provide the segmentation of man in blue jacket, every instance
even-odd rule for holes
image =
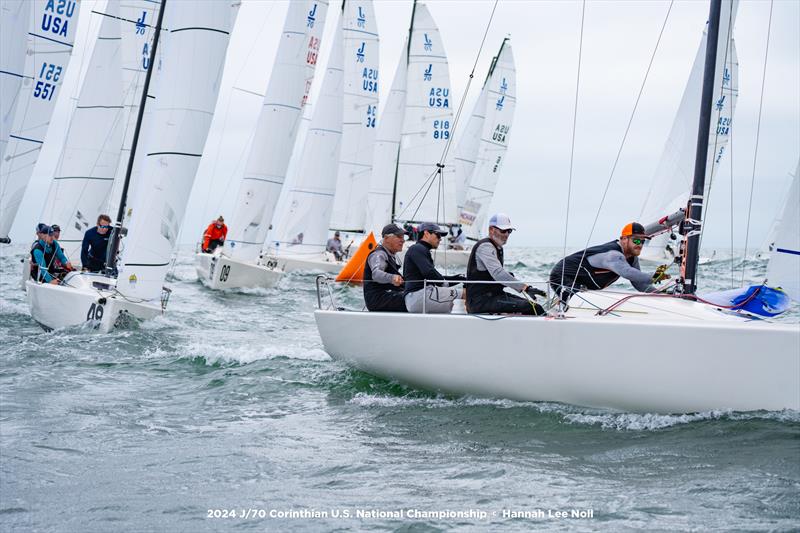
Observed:
[[[97,226],[86,231],[82,242],[81,257],[82,268],[84,271],[97,272],[103,271],[106,265],[106,258],[110,231],[111,218],[105,214],[100,214],[97,220]]]
[[[403,273],[406,309],[412,313],[447,313],[451,312],[454,300],[462,298],[462,290],[458,288],[449,287],[451,281],[465,281],[465,275],[444,276],[437,271],[430,250],[437,248],[447,232],[434,223],[422,223],[418,229],[418,241],[408,249],[405,255]],[[426,285],[423,280],[428,280]]]

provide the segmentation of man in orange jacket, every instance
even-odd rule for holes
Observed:
[[[218,246],[222,246],[226,238],[227,232],[227,227],[224,223],[224,218],[220,216],[210,224],[206,229],[203,239],[202,248],[204,253],[212,253]]]

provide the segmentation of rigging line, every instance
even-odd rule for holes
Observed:
[[[755,145],[748,206],[745,240],[742,265],[741,286],[743,286],[744,282],[747,254],[752,207],[756,166],[759,145],[760,131],[762,115],[767,64],[770,37],[771,33],[771,23],[773,11],[773,0],[771,0],[768,22],[767,35],[764,56],[764,64],[762,74],[762,80],[759,105]]]
[[[660,32],[654,48],[633,108],[622,140],[610,174],[608,179],[606,185],[584,248],[584,254],[582,254],[578,267],[579,272],[585,257],[585,250],[588,245],[596,226],[604,202],[610,187],[619,160],[632,124],[637,109],[647,81],[665,29],[665,28],[675,0],[671,0],[664,18]],[[565,265],[562,265],[562,288]],[[577,276],[571,285],[570,292],[574,287]],[[565,244],[564,248],[566,257],[566,227],[565,230]]]
[[[566,257],[569,215],[569,210],[571,198],[571,190],[573,174],[574,152],[577,115],[580,83],[580,78],[582,58],[582,51],[584,31],[585,14],[586,0],[583,0],[582,4],[581,15],[579,39],[578,61],[576,79],[575,100],[573,110],[573,116],[569,170],[564,236],[563,252],[562,257]],[[562,288],[564,283],[566,261],[562,261],[561,282]],[[577,270],[580,271],[580,263]],[[577,276],[573,282],[573,288]],[[581,264],[583,259],[582,255]]]
[[[430,189],[430,185],[429,182],[434,179],[438,171],[438,166],[437,169],[432,172],[429,177],[424,180],[422,184],[419,188],[403,208],[400,212],[395,214],[394,218],[401,220],[399,217],[412,205],[414,201],[424,188],[428,185],[427,189]],[[413,215],[414,217],[419,209],[419,207],[412,216],[411,220],[413,220]],[[425,195],[423,195],[424,200]],[[421,206],[421,200],[420,203]]]

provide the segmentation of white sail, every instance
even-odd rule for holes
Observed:
[[[397,172],[394,217],[399,220],[431,221],[455,223],[456,217],[456,195],[453,167],[445,167],[440,180],[436,177],[437,167],[452,132],[453,121],[448,63],[439,31],[426,6],[422,4],[416,4],[412,27],[408,66],[406,105]]]
[[[391,89],[377,128],[373,158],[373,165],[369,185],[365,230],[379,231],[383,226],[391,221],[392,213],[392,202],[403,120],[405,112],[408,63],[408,50],[407,41],[403,46],[401,56],[396,70]]]
[[[487,95],[487,86],[490,79],[490,73],[486,79],[463,133],[461,133],[455,148],[455,155],[452,163],[455,169],[457,211],[461,213],[467,190],[476,162],[476,157],[479,147],[486,115]]]
[[[150,55],[154,34],[154,29],[158,15],[160,0],[120,0],[120,16],[123,21],[121,28],[121,42],[122,86],[124,102],[124,119],[122,148],[113,186],[108,202],[106,211],[112,218],[116,217],[123,184],[127,169],[140,102],[146,75],[150,62]],[[162,61],[165,39],[169,34],[163,31],[158,52],[158,57],[155,62],[157,68],[153,73],[150,85],[150,103],[153,103]],[[133,175],[137,175],[143,156],[142,151],[138,151]],[[131,184],[134,188],[139,179],[131,179]],[[130,203],[133,193],[129,193],[128,198]],[[141,136],[146,137],[142,129]]]
[[[770,286],[782,288],[794,301],[800,301],[800,162],[798,164],[780,220],[777,226],[774,244],[770,253],[767,274],[767,279]]]
[[[28,26],[31,3],[27,0],[7,0],[0,3],[0,160],[2,160],[7,145],[16,107],[17,97],[23,79],[25,63]]]
[[[486,236],[488,228],[486,226],[490,207],[507,149],[516,105],[516,75],[511,44],[506,40],[500,50],[487,85],[487,97],[485,119],[477,153],[476,162],[470,179],[463,206],[459,214],[459,222],[465,226],[464,230],[468,237],[476,240]]]
[[[130,222],[123,265],[119,272],[117,290],[127,298],[152,302],[159,298],[184,215],[187,202],[206,140],[217,98],[228,43],[233,11],[229,2],[186,1],[166,3],[163,28],[169,28],[169,36],[164,45],[162,73],[154,108],[148,119],[152,122],[146,131],[151,132],[151,138],[136,148],[146,154],[140,178],[140,192],[129,206]]]
[[[330,224],[331,229],[363,233],[365,228],[366,204],[372,168],[374,145],[376,137],[378,102],[379,41],[372,0],[363,0],[359,2],[346,2],[343,17],[344,91],[341,155]]]
[[[304,145],[295,181],[289,191],[286,199],[287,207],[282,220],[276,226],[280,250],[290,252],[322,251],[326,242],[341,146],[343,78],[342,29],[341,19],[337,23],[333,45],[319,96]],[[303,241],[294,245],[288,244],[294,241]],[[303,239],[297,239],[301,233]]]
[[[0,238],[7,237],[39,155],[69,62],[78,22],[79,4],[78,0],[65,0],[57,2],[45,0],[32,0],[30,4],[31,16],[28,20],[27,51],[22,86],[17,95],[16,107],[7,145],[0,164]]]
[[[42,219],[48,223],[58,223],[62,229],[59,241],[68,257],[74,260],[79,253],[84,231],[96,224],[96,219],[107,203],[119,161],[125,118],[123,105],[119,0],[109,0],[102,19],[97,39],[64,143],[64,147],[46,198]]]
[[[704,31],[693,66],[665,147],[639,218],[643,224],[651,223],[686,206],[693,179],[697,134],[697,115],[700,104],[704,60],[706,47],[707,35]],[[715,101],[709,135],[709,145],[706,175],[705,208],[708,204],[708,194],[714,177],[718,171],[729,141],[738,93],[738,62],[732,31],[739,0],[723,0],[719,32],[715,81]],[[664,255],[665,247],[669,246],[668,234],[663,234],[649,242],[642,252],[642,257],[657,260]]]
[[[258,258],[267,235],[283,185],[296,137],[303,107],[307,98],[306,89],[313,77],[319,43],[311,33],[316,25],[319,29],[323,26],[327,9],[327,2],[290,2],[270,81],[264,98],[255,136],[251,146],[242,182],[239,189],[235,212],[230,225],[232,231],[228,238],[231,256],[250,262]],[[306,69],[310,69],[311,79]]]

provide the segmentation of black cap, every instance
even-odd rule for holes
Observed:
[[[52,232],[59,232],[61,229],[59,225],[55,224],[51,225]]]
[[[386,237],[384,236],[390,235],[403,236],[407,234],[405,230],[393,223],[385,225],[381,232],[381,236]]]
[[[443,236],[447,235],[447,231],[443,230],[438,224],[427,222],[421,224],[418,228],[418,232],[421,234],[425,231],[438,234],[439,236]]]
[[[51,230],[50,226],[47,226],[49,225],[43,223],[39,223],[36,227],[36,233],[40,233],[49,234]]]

